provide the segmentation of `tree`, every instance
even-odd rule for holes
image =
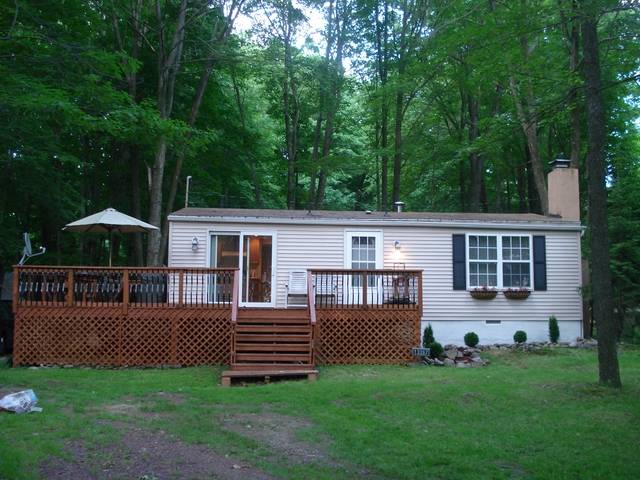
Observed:
[[[614,320],[610,263],[609,234],[607,219],[607,193],[606,189],[604,155],[606,123],[602,92],[596,12],[593,3],[588,1],[583,3],[581,30],[583,39],[583,46],[586,108],[587,116],[587,135],[588,197],[591,261],[591,276],[593,299],[593,315],[597,328],[598,344],[599,378],[601,384],[613,387],[621,387],[621,382],[617,354],[617,334]]]

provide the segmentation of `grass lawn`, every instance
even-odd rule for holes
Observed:
[[[493,354],[489,367],[468,369],[386,366],[350,366],[321,368],[319,382],[293,381],[225,389],[218,387],[220,368],[97,370],[77,368],[0,369],[0,388],[34,388],[45,412],[25,415],[0,414],[0,478],[45,478],[78,464],[97,478],[200,478],[209,460],[222,478],[424,478],[435,479],[514,478],[631,478],[640,474],[640,350],[626,349],[620,356],[624,388],[617,392],[597,386],[596,351],[562,349],[540,354],[507,353]],[[152,462],[170,462],[158,473]],[[135,464],[143,455],[152,465]]]

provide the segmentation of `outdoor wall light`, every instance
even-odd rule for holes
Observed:
[[[396,251],[400,251],[401,250],[401,246],[400,242],[396,240],[394,244],[394,247]]]
[[[198,239],[197,237],[193,237],[191,245],[191,248],[193,252],[196,252],[198,249],[199,244]]]

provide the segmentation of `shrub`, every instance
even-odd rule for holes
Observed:
[[[549,338],[552,343],[557,343],[559,339],[560,335],[560,332],[557,319],[553,314],[549,319]]]
[[[434,342],[429,345],[430,351],[430,357],[432,358],[436,358],[442,356],[444,352],[444,350],[441,344],[437,342]]]
[[[430,324],[428,324],[425,328],[423,334],[423,347],[425,348],[429,348],[431,344],[435,343],[435,339],[433,334],[433,330]]]
[[[525,343],[527,339],[527,333],[521,330],[517,330],[519,331],[516,331],[513,337],[515,343]]]
[[[464,335],[464,342],[468,347],[472,347],[472,348],[477,346],[479,342],[479,338],[477,334],[474,332],[469,332]]]

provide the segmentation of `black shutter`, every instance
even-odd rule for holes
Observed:
[[[546,258],[546,249],[545,236],[533,236],[533,262],[534,270],[533,274],[534,280],[534,290],[547,291]]]
[[[466,290],[466,249],[465,234],[454,234],[452,243],[453,263],[453,290]]]

